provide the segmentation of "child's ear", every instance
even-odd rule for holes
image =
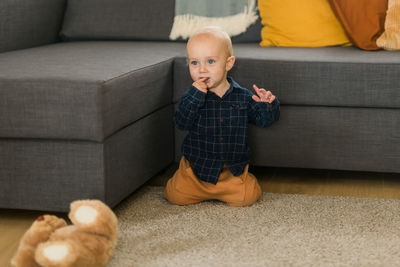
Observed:
[[[234,56],[230,56],[227,60],[226,67],[226,71],[228,71],[232,69],[234,65],[235,61],[236,60]]]

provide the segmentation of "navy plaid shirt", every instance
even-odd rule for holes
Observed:
[[[201,180],[209,183],[216,184],[224,163],[235,177],[242,174],[245,167],[250,161],[250,150],[247,145],[248,122],[263,127],[267,127],[279,119],[280,111],[279,101],[277,99],[271,104],[264,102],[257,102],[252,99],[253,93],[237,84],[232,78],[228,77],[228,81],[231,85],[229,89],[222,98],[210,91],[206,94],[192,86],[187,90],[181,99],[178,108],[175,112],[174,119],[175,124],[178,129],[189,131],[182,145],[182,152],[184,156],[190,163],[196,176]]]

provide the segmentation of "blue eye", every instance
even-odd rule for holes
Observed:
[[[198,66],[198,62],[196,61],[192,61],[191,64],[196,66],[197,64]]]
[[[215,60],[211,59],[210,60],[209,58],[208,63],[211,64],[215,63]]]

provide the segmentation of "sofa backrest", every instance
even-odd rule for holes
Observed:
[[[171,30],[174,22],[175,10],[175,0],[68,0],[62,28],[60,34],[63,40],[67,41],[88,40],[135,40],[158,41],[168,41]],[[261,41],[261,22],[259,18],[256,23],[250,26],[246,32],[238,36],[232,38],[232,42],[257,42]]]
[[[68,41],[83,40],[125,40],[168,41],[174,20],[175,12],[175,0],[0,0],[0,53],[3,52],[54,43],[60,40]],[[251,25],[245,33],[232,38],[233,43],[244,42],[257,42],[261,41],[260,32],[262,27],[259,19],[255,24]]]
[[[65,16],[61,33],[61,37],[65,40],[168,40],[169,35],[173,22],[175,10],[175,0],[76,0],[68,0]]]
[[[58,39],[58,32],[60,31],[66,0],[0,0],[0,52],[33,47],[56,42]]]

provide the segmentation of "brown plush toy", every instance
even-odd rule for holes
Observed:
[[[64,220],[55,216],[49,215],[40,216],[27,231],[22,238],[18,249],[10,264],[14,266],[20,267],[41,266],[57,266],[62,267],[83,266],[87,267],[94,266],[104,266],[109,262],[116,244],[118,228],[117,218],[111,209],[101,201],[97,200],[79,200],[71,203],[69,217],[73,224],[68,226]]]

